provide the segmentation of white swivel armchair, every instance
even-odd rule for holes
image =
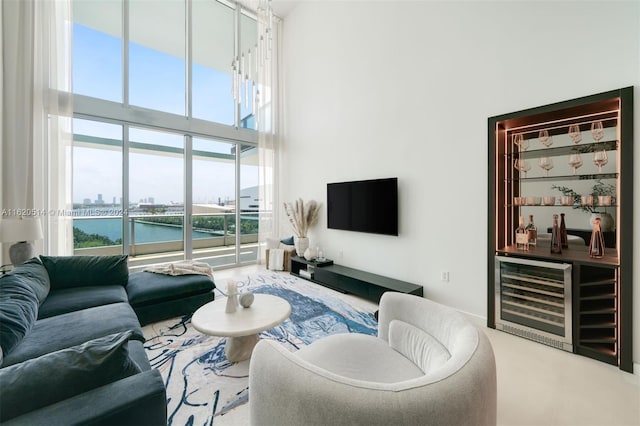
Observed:
[[[256,425],[496,425],[496,371],[493,350],[486,336],[457,311],[418,296],[386,292],[380,302],[378,337],[353,333],[334,335],[321,339],[296,352],[291,352],[276,342],[268,340],[259,341],[251,358],[249,380],[250,424]]]

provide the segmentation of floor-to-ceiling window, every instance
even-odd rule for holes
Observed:
[[[255,124],[252,118],[253,92],[244,93],[241,106],[234,101],[231,63],[236,52],[254,43],[256,30],[255,18],[231,2],[212,0],[75,0],[74,5],[73,45],[74,125],[73,165],[74,251],[81,254],[129,253],[132,267],[186,258],[204,261],[214,266],[226,266],[255,260],[257,255],[258,172]]]

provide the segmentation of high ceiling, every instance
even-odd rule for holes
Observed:
[[[286,17],[290,12],[290,11],[294,9],[301,0],[272,0],[272,7],[276,15],[282,18]]]
[[[282,18],[286,17],[295,6],[305,0],[272,0],[272,6],[274,13],[278,16]],[[257,6],[258,2],[257,0],[238,0],[238,2],[244,5],[251,10],[255,10]]]

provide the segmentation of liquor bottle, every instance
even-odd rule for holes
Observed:
[[[594,223],[589,248],[589,253],[590,257],[595,258],[600,258],[604,256],[605,247],[604,246],[604,240],[602,232],[600,227],[600,223],[601,219],[599,217],[594,219]]]
[[[524,225],[524,220],[521,215],[519,218],[519,225],[515,232],[516,246],[517,250],[529,250],[529,240],[527,231]]]
[[[563,249],[567,249],[568,247],[568,238],[567,231],[565,223],[565,214],[561,212],[560,217],[561,215],[560,228],[560,237],[561,245]]]
[[[553,223],[551,239],[551,245],[550,249],[551,253],[559,254],[562,253],[562,248],[560,238],[560,232],[558,222],[558,215],[554,213],[553,218]]]
[[[534,223],[533,216],[534,215],[529,215],[529,222],[526,228],[528,235],[529,245],[532,246],[536,246],[537,242],[537,228]]]

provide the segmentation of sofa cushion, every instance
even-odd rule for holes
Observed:
[[[8,367],[0,369],[0,388],[12,391],[4,392],[0,401],[0,422],[54,403],[135,374],[141,372],[140,367],[128,356],[128,341],[131,335],[131,331],[114,334],[88,341],[80,345],[57,351]]]
[[[29,278],[18,274],[7,274],[0,277],[0,345],[4,353],[5,361],[15,346],[19,344],[32,328],[37,318],[39,301],[36,293]]]
[[[436,339],[428,333],[406,322],[399,320],[392,320],[389,325],[389,345],[414,363],[425,373],[427,373],[444,365],[451,357],[449,351]]]
[[[47,353],[77,345],[90,340],[110,334],[129,330],[133,331],[132,338],[144,342],[144,337],[138,320],[131,306],[125,303],[115,303],[107,305],[89,308],[43,319],[36,321],[30,333],[9,353],[5,352],[3,366],[10,365],[43,355]]]
[[[189,297],[194,295],[210,293],[215,287],[213,281],[208,277],[204,275],[182,275],[176,276],[166,275],[149,272],[137,272],[130,275],[128,284],[126,290],[128,295],[129,303],[135,307],[156,304],[162,302]]]
[[[351,333],[346,333],[327,336],[318,340],[296,352],[301,359],[340,376],[352,379],[380,383],[393,383],[420,377],[424,375],[420,368],[408,359],[393,349],[383,340],[373,336]]]
[[[52,291],[44,303],[40,306],[38,314],[38,319],[40,319],[88,308],[121,302],[128,303],[127,293],[121,285],[106,285],[98,287],[76,287]]]
[[[128,256],[124,255],[115,255],[111,256],[40,256],[45,267],[49,275],[52,289],[60,289],[87,286],[118,285],[126,286],[128,279]]]

